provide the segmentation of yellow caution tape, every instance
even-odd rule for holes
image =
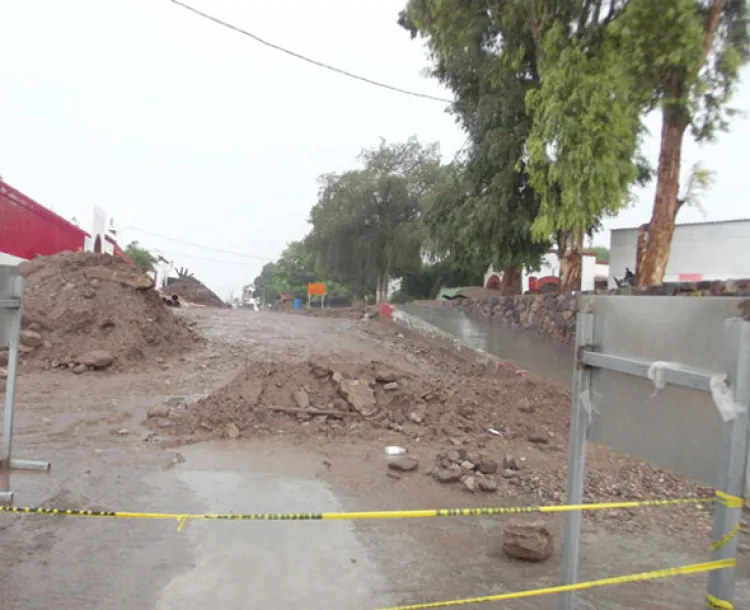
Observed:
[[[680,505],[690,505],[714,502],[714,497],[630,501],[573,505],[556,505],[536,506],[436,509],[346,512],[306,513],[199,514],[79,510],[38,507],[26,507],[0,506],[0,512],[54,516],[137,519],[177,520],[179,532],[188,520],[232,520],[255,521],[298,521],[321,520],[378,520],[447,517],[487,517],[510,514],[531,513],[561,513],[565,512],[660,507]]]
[[[665,569],[598,580],[572,584],[472,598],[382,608],[379,610],[419,610],[502,601],[506,601],[585,590],[595,588],[653,580],[663,579],[677,576],[688,575],[735,567],[737,559],[725,559],[673,568]],[[729,606],[715,606],[723,609],[733,607]],[[718,603],[727,604],[717,599]]]
[[[739,521],[728,533],[719,540],[712,543],[711,547],[711,551],[715,551],[723,547],[729,543],[741,530],[741,524]]]
[[[742,508],[744,504],[744,499],[741,497],[733,496],[719,490],[715,491],[716,497],[716,501],[720,503],[728,508],[734,508],[732,509]]]
[[[706,598],[706,606],[713,609],[718,610],[734,610],[734,605],[730,602],[723,600],[721,600],[712,595],[708,594]]]

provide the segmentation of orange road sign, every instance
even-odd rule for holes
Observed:
[[[325,283],[315,282],[313,283],[308,283],[307,288],[308,295],[313,296],[322,296],[326,294]]]

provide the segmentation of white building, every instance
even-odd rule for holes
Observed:
[[[522,276],[522,292],[528,292],[534,283],[559,285],[560,269],[560,261],[557,251],[553,249],[548,251],[542,258],[540,268],[537,272],[524,268]],[[597,284],[606,282],[609,275],[609,264],[597,261],[595,253],[586,251],[582,255],[581,286],[581,291],[592,291],[596,288]],[[484,277],[484,287],[490,289],[498,289],[502,284],[502,271],[496,271],[490,266],[487,270]]]
[[[669,260],[663,282],[691,282],[750,278],[750,219],[682,224],[676,226],[672,242]],[[638,227],[612,230],[610,240],[610,260],[609,287],[614,289],[617,285],[614,278],[623,278],[626,268],[636,272],[636,259]]]

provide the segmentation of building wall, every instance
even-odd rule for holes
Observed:
[[[0,180],[0,251],[6,264],[16,264],[21,260],[30,259],[38,255],[50,255],[61,251],[70,250],[74,251],[83,249],[87,233],[75,225],[35,202],[4,182]]]
[[[750,220],[739,220],[735,221],[687,224],[676,226],[672,243],[669,261],[663,281],[668,282],[739,279],[750,278],[750,227]],[[626,267],[635,272],[636,266],[637,228],[612,230],[611,234],[610,249],[610,271],[609,288],[617,287],[613,277],[620,278],[624,276]]]
[[[609,266],[605,263],[597,263],[595,254],[585,253],[582,258],[581,277],[581,290],[588,291],[594,290],[595,282],[598,277],[607,277]],[[530,271],[525,268],[522,277],[522,291],[525,292],[529,290],[529,277],[543,278],[549,276],[556,277],[560,277],[560,261],[556,251],[550,251],[542,257],[539,271]],[[502,278],[502,271],[495,270],[490,266],[487,270],[484,277],[484,285],[486,288],[490,279],[494,274]]]

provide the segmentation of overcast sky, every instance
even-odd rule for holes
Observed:
[[[319,174],[353,167],[360,148],[376,145],[380,136],[394,142],[416,134],[422,141],[438,141],[445,156],[451,158],[465,141],[442,103],[394,93],[306,64],[197,16],[166,0],[0,0],[0,175],[13,186],[67,218],[77,217],[85,229],[90,226],[93,204],[100,204],[115,220],[123,244],[136,239],[147,247],[161,249],[223,296],[253,280],[265,262],[193,247],[146,234],[139,229],[212,248],[274,259],[288,242],[306,234],[308,211],[315,201]],[[449,98],[449,93],[420,73],[427,63],[424,48],[395,23],[405,0],[288,0],[280,3],[255,0],[192,0],[192,5],[276,43],[341,68],[406,89]],[[688,145],[684,171],[697,159],[718,173],[716,184],[703,202],[708,221],[750,216],[747,200],[750,180],[745,149],[750,139],[750,121],[739,119],[717,145],[702,149]],[[607,223],[607,228],[637,225],[649,219],[654,187],[645,190],[636,206]],[[734,105],[750,111],[750,79],[746,78]],[[703,220],[698,210],[685,210],[679,218],[683,222]],[[646,151],[655,161],[658,143],[651,139]],[[608,233],[598,236],[597,243],[608,244]],[[658,119],[650,124],[658,136]]]

